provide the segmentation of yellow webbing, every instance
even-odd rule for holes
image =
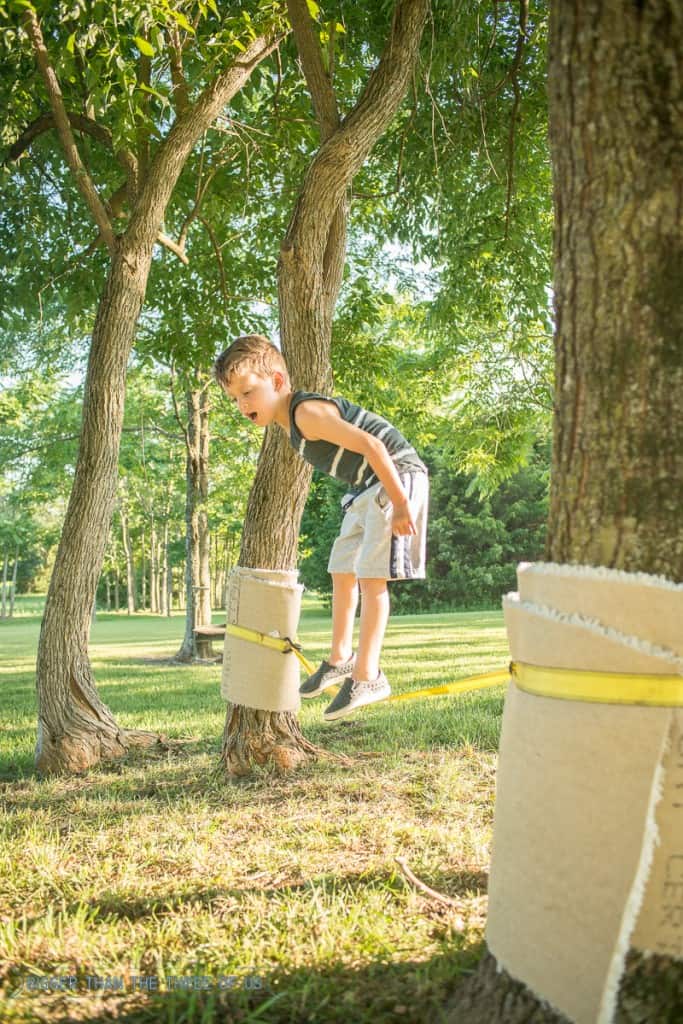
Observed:
[[[287,637],[283,638],[269,636],[258,631],[232,624],[226,624],[226,632],[238,638],[252,642],[283,653],[293,652],[307,672],[312,675],[316,668],[305,658],[299,644]]]
[[[491,687],[505,683],[511,676],[518,688],[530,694],[558,699],[587,702],[653,706],[683,706],[683,677],[679,675],[655,675],[633,674],[539,667],[520,662],[512,662],[508,668],[468,677],[454,682],[393,695],[386,698],[386,702],[406,701],[430,696],[453,695]],[[285,653],[293,652],[310,676],[316,670],[305,657],[299,644],[289,638],[278,638],[244,627],[228,624],[225,631],[239,638]],[[329,687],[327,692],[334,693],[334,688]]]

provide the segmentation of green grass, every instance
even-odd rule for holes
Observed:
[[[0,624],[0,682],[3,728],[0,746],[0,1020],[56,1020],[341,1022],[440,1021],[458,983],[481,956],[502,687],[466,695],[378,705],[351,719],[324,726],[321,713],[327,698],[305,703],[300,717],[305,733],[316,743],[353,758],[350,766],[323,759],[286,778],[261,770],[244,782],[229,782],[215,772],[225,711],[219,692],[220,665],[176,666],[164,661],[178,648],[182,617],[99,615],[92,631],[91,654],[99,690],[123,726],[156,729],[179,741],[174,752],[103,767],[84,776],[39,781],[31,769],[35,736],[34,661],[40,620],[33,614]],[[438,684],[505,665],[508,651],[500,612],[402,616],[391,621],[382,662],[396,692]],[[307,594],[300,631],[307,655],[314,661],[324,654],[330,621]],[[395,863],[401,855],[420,878],[455,901],[452,907],[434,901],[409,885]],[[76,993],[26,991],[27,980],[48,976],[74,976]],[[133,991],[132,975],[157,978],[159,994]],[[88,991],[87,976],[107,977],[123,991]],[[169,992],[171,976],[207,990]]]

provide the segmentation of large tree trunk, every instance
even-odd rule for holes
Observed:
[[[102,224],[103,207],[91,194],[94,190],[82,163],[75,171],[80,189],[87,186],[91,211],[98,206],[97,222],[111,251],[111,266],[96,319],[88,365],[79,452],[75,476],[47,598],[37,658],[38,722],[36,765],[41,772],[81,771],[103,759],[121,756],[132,742],[146,742],[149,737],[120,730],[112,715],[97,695],[88,656],[89,624],[115,499],[118,455],[123,418],[126,367],[144,297],[153,247],[175,184],[197,140],[249,78],[253,70],[274,48],[278,39],[275,28],[266,36],[256,37],[178,118],[158,149],[135,202],[125,234],[114,240],[111,225]],[[35,13],[27,13],[41,70],[47,59]],[[66,122],[53,71],[48,89],[58,121]],[[66,151],[71,150],[63,128],[59,134]]]
[[[127,360],[144,294],[151,258],[151,243],[145,252],[135,253],[122,246],[114,257],[95,324],[85,384],[81,441],[73,486],[46,601],[37,658],[38,730],[35,764],[40,772],[77,771],[86,769],[103,758],[122,756],[134,738],[119,728],[112,715],[97,695],[87,652],[91,615],[116,495],[119,444],[122,425]]]
[[[683,264],[683,21],[678,0],[653,0],[649,4],[582,1],[551,5],[550,90],[551,138],[555,187],[556,384],[553,463],[547,559],[560,563],[576,563],[661,574],[676,582],[683,581]],[[619,1024],[680,1020],[683,991],[683,962],[658,957],[644,958],[632,951],[620,991]],[[489,955],[457,999],[453,1019],[460,1024],[509,1024],[561,1020],[505,974],[495,972]]]
[[[282,345],[294,388],[326,391],[330,381],[330,350],[333,312],[340,288],[345,260],[346,220],[346,194],[352,180],[399,108],[416,60],[429,0],[398,0],[387,46],[358,103],[341,124],[333,87],[322,62],[320,47],[305,0],[289,0],[288,9],[300,56],[320,128],[322,144],[308,170],[281,250],[278,272],[280,322]],[[248,567],[291,570],[296,567],[299,527],[311,479],[311,469],[296,456],[282,430],[271,426],[266,432],[248,504],[238,565]],[[240,775],[248,771],[252,760],[290,769],[318,751],[303,738],[295,713],[261,711],[228,702],[221,757],[227,769]]]

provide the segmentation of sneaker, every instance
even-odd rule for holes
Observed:
[[[339,691],[324,712],[323,716],[325,721],[332,721],[347,715],[357,708],[386,699],[391,694],[391,689],[385,674],[380,671],[376,681],[356,681],[350,676],[345,679]]]
[[[338,666],[332,666],[328,661],[323,661],[317,670],[302,683],[299,689],[300,695],[304,698],[312,698],[318,696],[326,689],[342,681],[352,671],[355,661],[355,656],[353,655],[348,661]]]

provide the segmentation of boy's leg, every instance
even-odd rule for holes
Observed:
[[[332,632],[331,651],[329,661],[331,665],[335,666],[347,663],[351,657],[353,649],[352,636],[358,597],[358,582],[355,575],[350,573],[333,573]]]
[[[329,687],[338,683],[348,675],[352,668],[352,638],[355,615],[358,598],[358,582],[354,573],[332,573],[333,583],[333,620],[331,652],[328,660],[323,660],[318,669],[306,678],[298,690],[302,698],[312,698],[317,696]]]
[[[361,600],[360,631],[358,648],[352,677],[357,680],[372,681],[377,679],[380,668],[380,654],[389,615],[390,601],[386,579],[369,578],[360,580]]]
[[[361,616],[359,641],[356,658],[351,677],[347,677],[323,715],[325,721],[332,721],[344,716],[359,707],[384,699],[390,695],[391,691],[388,681],[379,668],[379,659],[389,613],[389,597],[386,579],[380,578],[360,578],[361,600]]]

